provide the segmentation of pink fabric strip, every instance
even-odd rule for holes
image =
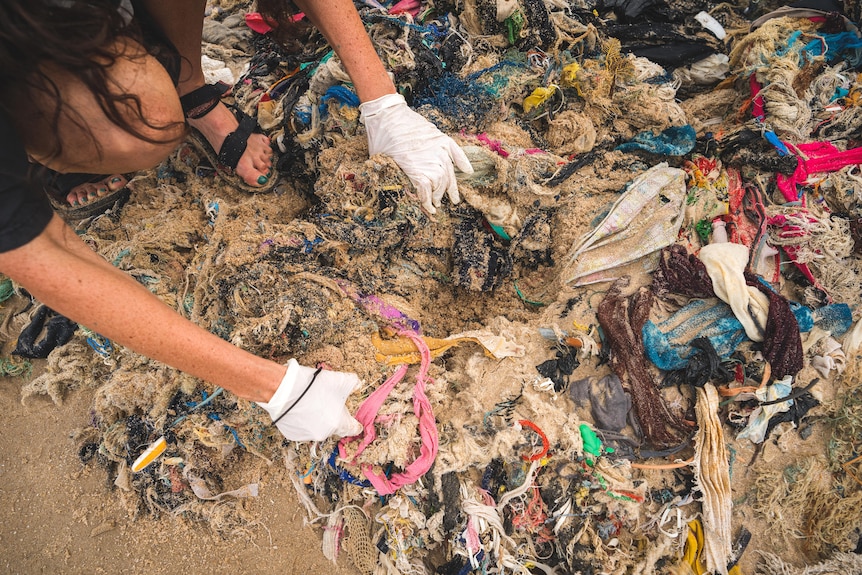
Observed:
[[[354,464],[359,454],[376,438],[375,417],[384,402],[393,389],[402,379],[409,368],[406,364],[398,367],[396,371],[361,404],[354,417],[363,425],[363,436],[350,463]],[[339,458],[347,460],[346,444],[355,439],[355,437],[345,437],[338,442]]]
[[[420,353],[421,362],[413,394],[414,413],[419,421],[419,429],[421,441],[420,455],[401,472],[393,474],[390,478],[374,472],[372,465],[368,464],[363,467],[364,474],[380,495],[388,495],[394,493],[400,487],[414,483],[430,469],[436,457],[439,446],[438,431],[430,403],[425,393],[425,388],[431,361],[431,354],[426,342],[414,331],[404,331],[399,334],[408,337],[413,341]],[[363,425],[364,435],[353,457],[353,462],[377,435],[374,426],[375,417],[383,403],[397,383],[402,380],[408,369],[408,365],[401,365],[391,377],[364,401],[354,417]],[[346,444],[356,438],[343,438],[338,445],[340,457],[346,458]]]
[[[806,157],[798,156],[798,166],[791,176],[776,174],[776,185],[788,202],[795,202],[801,200],[797,185],[804,185],[810,174],[833,172],[841,169],[849,165],[862,163],[862,147],[844,151],[840,151],[829,142],[812,142],[801,144],[795,147]],[[793,146],[785,142],[789,148],[793,150]]]

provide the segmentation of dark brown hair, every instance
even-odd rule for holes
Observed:
[[[57,85],[45,72],[45,65],[55,66],[73,74],[91,91],[105,115],[118,126],[142,140],[154,143],[162,143],[135,130],[120,110],[132,108],[146,126],[156,129],[168,129],[176,126],[152,126],[142,114],[141,102],[136,95],[111,93],[108,82],[108,70],[114,63],[117,56],[111,49],[114,41],[122,37],[128,37],[146,45],[138,19],[128,22],[128,13],[121,9],[119,0],[1,0],[0,5],[0,107],[13,119],[19,103],[30,94],[40,93],[48,95],[55,103],[52,117],[48,121],[56,131],[61,114],[68,113],[68,107],[64,108],[62,95]],[[62,153],[59,137],[51,154],[55,157]],[[69,118],[85,129],[86,125],[82,118]]]

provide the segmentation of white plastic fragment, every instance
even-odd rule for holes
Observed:
[[[723,40],[726,36],[726,32],[722,25],[713,17],[705,11],[701,11],[694,17],[698,22],[708,30],[714,34],[719,40]]]

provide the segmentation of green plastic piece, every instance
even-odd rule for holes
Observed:
[[[13,284],[11,279],[7,278],[0,282],[0,303],[10,298],[14,293],[14,289]]]
[[[511,240],[511,238],[505,231],[502,226],[497,225],[489,223],[489,224],[493,231],[500,237],[505,240]]]
[[[579,429],[583,442],[583,447],[585,452],[597,457],[601,455],[602,449],[602,443],[601,441],[591,427],[587,424],[580,424]]]
[[[695,230],[698,236],[702,243],[706,244],[708,242],[712,229],[712,225],[710,220],[706,219],[703,219],[695,224]]]

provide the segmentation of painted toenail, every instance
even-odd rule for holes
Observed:
[[[122,179],[121,177],[113,177],[109,182],[113,184],[118,183],[123,180]]]
[[[258,177],[257,182],[257,183],[262,185],[268,182],[269,178],[268,176],[262,175]]]

